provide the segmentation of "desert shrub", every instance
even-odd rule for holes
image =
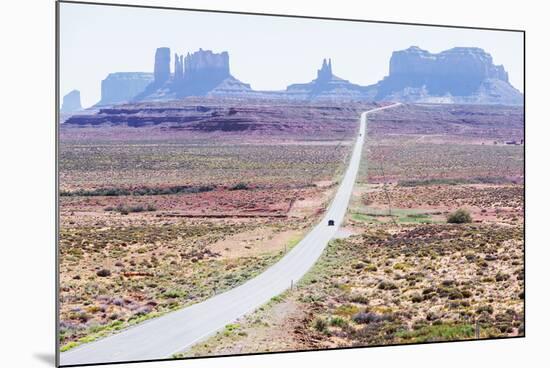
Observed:
[[[73,191],[61,191],[59,196],[131,196],[160,195],[166,195],[184,193],[198,193],[212,191],[216,187],[209,185],[194,186],[180,185],[179,186],[161,187],[156,188],[152,187],[141,187],[133,189],[119,188],[100,188],[89,190],[80,189]]]
[[[399,181],[398,185],[404,187],[430,186],[431,185],[451,185],[474,184],[502,184],[512,182],[508,179],[503,177],[476,177],[474,178],[450,178],[418,180],[411,180]]]
[[[436,289],[430,287],[425,289],[422,292],[423,295],[433,295],[436,291]]]
[[[131,206],[120,204],[115,207],[105,207],[104,210],[110,212],[117,212],[121,214],[126,215],[130,213],[149,212],[156,211],[157,209],[154,205],[150,204],[145,205],[145,206],[140,204]]]
[[[86,190],[81,189],[74,191],[61,191],[59,196],[113,196],[130,195],[131,193],[129,190],[121,188],[98,188],[100,189]]]
[[[423,297],[420,294],[416,293],[411,296],[411,301],[414,303],[418,303],[423,301]]]
[[[115,298],[112,300],[112,304],[118,306],[123,306],[124,304],[124,300],[121,298]]]
[[[96,272],[96,274],[97,276],[102,277],[107,277],[111,275],[111,271],[107,269],[102,269]]]
[[[89,321],[92,317],[90,314],[83,312],[81,312],[76,315],[76,319],[80,320],[83,323],[85,323]]]
[[[408,268],[409,266],[405,263],[396,263],[393,265],[393,269],[398,270],[404,270]]]
[[[336,314],[340,316],[343,316],[348,317],[353,315],[358,312],[359,308],[353,305],[346,304],[338,307],[334,312]]]
[[[500,282],[508,280],[510,276],[507,274],[499,271],[496,276],[495,279],[497,282]]]
[[[363,295],[355,295],[351,297],[350,301],[354,303],[363,304],[368,304],[368,302],[369,302],[367,297]]]
[[[470,213],[467,210],[463,209],[458,209],[458,210],[450,214],[447,218],[447,223],[461,224],[464,223],[470,223],[472,220]]]
[[[135,316],[142,316],[147,314],[151,312],[152,310],[153,309],[149,306],[141,306],[143,307],[139,307],[134,313]]]
[[[322,332],[326,331],[327,327],[327,324],[325,320],[321,318],[316,318],[314,322],[313,326],[317,331]]]
[[[473,337],[475,332],[473,326],[469,324],[440,324],[434,325],[430,326],[425,326],[415,330],[401,331],[396,334],[403,342],[424,342],[445,341],[463,339],[468,339]]]
[[[405,217],[416,219],[425,219],[429,218],[429,215],[421,213],[412,213],[414,214],[409,214]]]
[[[426,315],[426,320],[431,322],[438,321],[440,317],[438,314],[432,311],[429,311]]]
[[[389,281],[383,281],[378,284],[378,289],[385,290],[392,290],[397,289],[397,286],[393,283]]]
[[[458,289],[454,287],[441,287],[437,289],[437,292],[441,298],[445,298],[445,297],[451,300],[455,300],[464,298],[462,292]]]
[[[101,309],[99,306],[93,305],[88,307],[87,306],[86,311],[89,313],[94,314],[102,310]]]
[[[178,193],[200,193],[207,192],[211,191],[215,189],[214,186],[208,185],[204,185],[206,186],[190,187],[184,187],[186,188],[177,192]]]
[[[471,291],[467,290],[463,290],[461,291],[463,298],[469,298],[473,296],[471,295],[473,295]]]
[[[412,324],[412,329],[414,330],[418,330],[424,328],[425,328],[430,325],[428,324],[424,321],[414,321],[413,326]]]
[[[127,212],[135,212],[137,213],[145,211],[145,207],[142,205],[136,205],[134,206],[128,206],[127,208]]]
[[[339,316],[331,318],[330,323],[331,326],[343,327],[348,324],[347,323],[346,320],[345,320],[341,317],[337,317]]]
[[[368,316],[371,314],[364,312],[360,312],[353,316],[352,319],[355,323],[362,324],[364,324],[368,323],[370,317]]]
[[[465,254],[464,257],[470,262],[476,261],[478,258],[478,257],[475,253],[471,252],[469,252]]]
[[[179,290],[169,290],[167,291],[166,291],[161,295],[165,298],[177,298],[184,297],[186,296],[186,292]]]
[[[245,190],[249,189],[248,185],[247,184],[243,182],[239,182],[230,188],[230,190]]]
[[[356,314],[352,317],[352,319],[355,323],[362,324],[376,323],[391,320],[393,316],[385,314],[380,315],[372,312],[361,312]]]
[[[484,313],[493,314],[494,310],[492,306],[490,305],[485,305],[477,308],[476,312],[479,314]]]

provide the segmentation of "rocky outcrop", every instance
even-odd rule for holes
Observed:
[[[178,99],[190,96],[212,96],[228,98],[324,100],[394,101],[411,102],[497,104],[515,105],[523,103],[523,95],[509,83],[508,75],[502,65],[494,65],[491,55],[479,48],[458,47],[435,54],[414,46],[407,49],[394,52],[390,60],[390,74],[375,85],[361,86],[338,77],[333,72],[332,59],[324,59],[315,79],[308,83],[293,84],[280,91],[253,91],[249,85],[238,80],[230,72],[228,52],[217,53],[201,49],[185,56],[174,54],[173,75],[170,70],[170,49],[164,47],[156,50],[153,79],[140,94],[132,90],[122,97],[106,99],[116,101],[162,101]]]
[[[293,84],[287,87],[285,95],[289,98],[313,100],[321,99],[340,100],[357,100],[368,99],[367,90],[363,87],[352,83],[336,76],[332,73],[332,64],[331,59],[324,59],[321,67],[317,72],[317,78],[309,83],[301,84]]]
[[[67,94],[63,97],[62,107],[61,108],[61,112],[68,113],[77,111],[82,110],[80,95],[80,91],[76,90],[73,90]]]
[[[183,79],[184,72],[183,65],[183,55],[178,56],[177,52],[175,55],[174,66],[174,79],[175,83],[180,83]]]
[[[209,50],[200,49],[196,52],[187,54],[186,56],[175,54],[174,59],[174,73],[170,75],[169,64],[169,57],[170,49],[162,48],[155,53],[155,79],[143,92],[135,97],[134,101],[160,101],[183,98],[189,96],[201,96],[212,95],[219,96],[229,94],[241,93],[251,91],[250,85],[241,82],[230,74],[229,61],[229,56],[227,52],[215,53]],[[168,71],[164,70],[168,64]],[[168,72],[169,77],[165,78]]]
[[[152,101],[157,100],[171,99],[175,97],[174,94],[167,90],[166,85],[173,85],[173,77],[171,76],[170,65],[170,49],[166,47],[156,48],[155,54],[154,65],[153,80],[145,88],[142,92],[133,97],[132,101],[144,101],[148,100]],[[179,68],[180,57],[175,62]]]
[[[185,78],[194,78],[199,79],[210,73],[216,75],[218,79],[222,80],[230,76],[229,65],[229,56],[226,51],[216,54],[209,50],[202,50],[202,48],[198,51],[187,55],[184,62],[185,68]]]
[[[467,94],[475,91],[476,86],[484,79],[491,78],[499,79],[508,82],[508,75],[502,65],[494,65],[490,54],[479,48],[456,47],[437,54],[432,54],[415,46],[413,46],[405,50],[394,52],[390,60],[390,77],[397,77],[404,76],[429,83],[435,92],[443,92],[447,90],[452,90],[459,94]]]
[[[96,105],[108,105],[122,103],[130,101],[140,93],[144,91],[146,87],[153,81],[153,73],[133,72],[120,72],[116,73],[111,73],[101,82],[101,101]]]
[[[157,48],[155,53],[154,74],[154,84],[161,85],[170,79],[170,49],[166,47]]]
[[[213,90],[227,79],[235,79],[230,75],[229,66],[229,56],[227,52],[215,53],[209,50],[204,50],[200,50],[191,54],[188,53],[184,60],[184,74],[181,88],[177,91],[177,95],[181,97],[188,96],[202,96]]]
[[[222,81],[205,95],[209,96],[224,97],[241,96],[245,97],[250,94],[251,98],[254,92],[252,90],[250,84],[244,83],[238,80],[232,76],[230,76]]]
[[[122,105],[109,108],[101,108],[97,113],[91,114],[74,115],[68,118],[64,123],[68,126],[75,126],[84,125],[93,126],[105,124],[108,125],[126,125],[132,127],[138,127],[166,123],[181,124],[193,122],[203,119],[206,116],[210,116],[211,109],[202,106],[178,108],[151,108],[129,105]]]
[[[308,83],[289,85],[285,91],[253,91],[249,89],[225,88],[215,95],[226,97],[284,99],[313,100],[341,100],[386,101],[475,104],[493,104],[518,105],[523,103],[523,95],[509,83],[508,75],[502,65],[494,65],[491,55],[479,48],[454,48],[435,55],[414,46],[408,49],[394,52],[390,60],[390,74],[377,84],[366,86],[357,85],[334,75],[332,61],[325,59],[317,73],[317,78]]]
[[[509,83],[508,76],[502,65],[494,65],[491,55],[479,48],[458,47],[435,54],[414,46],[405,50],[393,52],[390,62],[390,74],[374,86],[376,90],[375,100],[393,100],[411,102],[481,103],[521,104],[523,100],[523,95]]]
[[[321,68],[317,72],[317,77],[316,81],[319,83],[327,83],[334,77],[332,73],[332,65],[330,57],[328,63],[327,63],[326,59],[323,59],[323,63]]]
[[[297,134],[319,137],[347,136],[352,137],[357,117],[357,108],[346,104],[285,103],[279,104],[269,101],[258,101],[249,105],[240,100],[224,100],[188,98],[180,100],[161,102],[147,102],[102,108],[91,114],[79,114],[70,116],[63,125],[64,129],[88,127],[148,127],[150,134],[168,134],[185,131],[206,132],[246,132],[254,134],[283,134],[295,139]],[[126,140],[136,136],[125,132],[121,134]]]

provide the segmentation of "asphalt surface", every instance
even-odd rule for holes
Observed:
[[[70,365],[147,360],[170,358],[173,354],[185,351],[198,342],[207,338],[242,316],[253,311],[289,288],[304,276],[317,260],[330,240],[334,237],[345,216],[359,168],[366,131],[367,115],[397,105],[391,105],[361,113],[359,133],[354,146],[347,170],[331,204],[320,222],[291,250],[278,262],[256,277],[235,288],[199,303],[190,306],[144,322],[113,335],[72,349],[60,354],[60,364],[64,366]],[[328,220],[334,220],[334,226],[328,226]]]

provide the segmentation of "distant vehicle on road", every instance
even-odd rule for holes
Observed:
[[[334,220],[330,219],[329,221],[328,219],[328,226],[334,226]]]

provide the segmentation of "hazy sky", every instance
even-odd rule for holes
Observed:
[[[314,78],[323,58],[332,57],[333,73],[356,84],[367,85],[375,83],[388,74],[391,52],[415,45],[432,52],[438,52],[457,46],[482,48],[491,54],[496,64],[503,64],[509,75],[511,84],[523,91],[523,35],[518,32],[491,31],[320,20],[195,12],[60,3],[60,81],[61,97],[73,89],[80,90],[83,107],[88,107],[99,101],[101,81],[111,72],[141,71],[152,72],[154,63],[154,52],[157,47],[171,47],[173,68],[173,52],[185,54],[203,48],[217,52],[229,51],[230,67],[233,76],[259,90],[283,90],[288,84],[308,82]]]

